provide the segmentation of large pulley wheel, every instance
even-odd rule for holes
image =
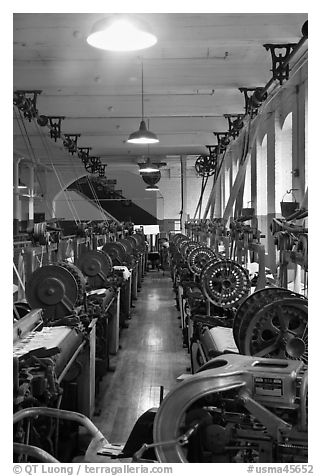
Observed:
[[[234,319],[233,328],[233,336],[236,344],[241,353],[242,343],[244,341],[245,333],[251,321],[257,312],[266,305],[276,300],[292,297],[300,297],[300,295],[284,288],[278,287],[269,287],[257,291],[246,298],[238,308]]]
[[[217,158],[214,156],[200,155],[197,159],[195,163],[195,169],[197,173],[201,176],[206,177],[213,175],[215,173],[217,162]]]
[[[183,239],[185,240],[180,240],[177,247],[178,251],[184,259],[183,248],[191,241],[188,239]]]
[[[79,292],[77,282],[75,278],[71,272],[58,264],[50,264],[52,265],[43,266],[34,271],[31,276],[27,281],[25,290],[27,300],[31,308],[44,308],[45,319],[55,319],[64,317],[70,314],[77,304],[77,300],[79,296]]]
[[[189,254],[187,258],[187,264],[189,268],[192,273],[198,276],[200,275],[205,265],[211,260],[216,258],[215,252],[211,249],[205,246],[198,246],[192,250]]]
[[[236,307],[248,294],[250,290],[250,282],[248,272],[239,264],[231,260],[219,260],[216,258],[206,264],[202,271],[200,279],[203,292],[210,302],[220,307],[227,308]]]
[[[103,246],[102,251],[103,251],[109,255],[112,260],[113,267],[114,266],[118,266],[122,264],[122,256],[117,245],[115,245],[115,242],[108,242]]]
[[[199,247],[199,243],[198,242],[190,241],[185,241],[182,245],[180,251],[183,257],[186,259],[191,251],[196,248]]]
[[[133,268],[135,266],[136,262],[136,260],[134,256],[134,250],[130,241],[124,238],[115,243],[117,243],[123,247],[125,251],[125,254],[124,261],[129,268]]]
[[[138,233],[134,233],[136,234],[130,235],[130,238],[132,238],[135,240],[136,240],[137,245],[140,252],[144,252],[146,248],[145,238],[143,234]]]
[[[77,304],[81,304],[83,302],[86,290],[86,281],[84,276],[80,269],[72,263],[68,262],[60,262],[56,263],[58,264],[66,269],[73,275],[76,280],[78,288],[78,293]]]
[[[183,258],[181,254],[176,250],[172,253],[172,259],[173,261],[176,266],[183,266],[185,263]]]
[[[129,239],[124,238],[120,240],[119,239],[119,243],[121,243],[125,248],[127,254],[133,254],[134,250],[132,243],[128,240]]]
[[[139,246],[139,244],[134,237],[134,236],[129,235],[126,239],[130,244],[132,248],[132,252],[137,255],[141,250]]]
[[[267,304],[255,314],[244,331],[244,338],[241,343],[241,351],[246,355],[262,357],[279,358],[301,360],[306,364],[308,363],[308,304],[306,298],[293,298],[280,299]]]
[[[176,244],[176,242],[183,238],[185,239],[188,238],[187,236],[181,233],[176,233],[178,234],[173,235],[170,241],[175,244]]]
[[[76,264],[87,278],[89,286],[95,288],[104,287],[107,277],[111,275],[113,269],[112,260],[106,252],[97,250],[91,250],[84,253],[80,256]]]

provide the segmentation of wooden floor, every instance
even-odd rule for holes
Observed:
[[[100,416],[94,416],[93,421],[109,441],[116,443],[126,441],[137,419],[142,413],[150,408],[159,406],[159,389],[162,385],[166,392],[175,385],[176,379],[180,374],[185,373],[190,364],[188,355],[182,344],[179,314],[176,308],[171,279],[168,272],[151,270],[145,276],[141,291],[138,295],[128,328],[122,330],[120,340],[121,348],[111,363],[116,367],[115,373],[108,373],[101,384],[100,393],[96,408],[100,412]]]

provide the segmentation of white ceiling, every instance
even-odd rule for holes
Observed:
[[[206,146],[217,143],[212,131],[227,131],[227,119],[222,115],[244,112],[244,98],[238,88],[264,86],[271,77],[271,55],[263,46],[264,43],[297,43],[301,37],[301,28],[308,15],[300,13],[269,14],[165,13],[141,14],[158,38],[157,45],[140,52],[124,53],[111,53],[93,48],[86,43],[86,37],[95,21],[107,15],[88,13],[13,14],[13,72],[14,90],[42,90],[37,102],[39,113],[54,116],[67,116],[62,122],[62,133],[79,133],[78,146],[92,147],[91,155],[100,156],[103,163],[136,164],[147,152],[147,147],[125,143],[129,134],[138,129],[141,118],[141,57],[144,63],[145,116],[149,121],[149,128],[158,135],[160,143],[150,146],[150,154],[168,159],[181,154],[196,155],[208,152]],[[23,138],[14,112],[14,152],[25,156],[34,155],[41,163],[48,164],[48,148],[34,123],[25,122],[30,142]],[[59,141],[49,140],[51,160],[63,167],[69,167],[69,156]]]

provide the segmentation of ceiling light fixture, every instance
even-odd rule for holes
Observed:
[[[120,17],[113,17],[101,19],[94,24],[91,32],[87,39],[88,44],[97,48],[112,51],[134,51],[152,47],[157,41],[157,37],[149,31],[148,25],[140,19],[135,17],[130,19],[130,20],[122,16]]]
[[[157,185],[148,185],[145,189],[145,191],[159,191],[159,189]]]
[[[149,157],[148,157],[145,163],[141,163],[139,164],[140,170],[139,168],[139,173],[149,173],[158,172],[159,170],[159,168],[157,164],[152,163]]]
[[[136,131],[130,134],[129,138],[127,140],[128,143],[141,144],[148,144],[156,143],[160,142],[156,134],[148,130],[144,119],[144,103],[143,70],[143,61],[142,63],[142,119],[140,125],[139,130]]]

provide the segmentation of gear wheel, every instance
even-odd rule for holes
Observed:
[[[221,260],[215,258],[208,262],[202,270],[200,279],[203,292],[210,302],[220,307],[227,308],[236,307],[242,299],[244,299],[248,294],[250,290],[250,282],[247,270],[237,263],[229,259]]]
[[[187,264],[189,268],[192,273],[198,276],[200,275],[203,268],[210,260],[217,259],[215,253],[212,249],[205,246],[198,246],[193,249],[189,254],[187,258]]]
[[[276,300],[291,297],[300,297],[300,295],[284,288],[270,287],[256,291],[245,299],[239,307],[236,313],[233,326],[233,334],[235,342],[241,352],[242,343],[244,339],[246,330],[252,319],[259,310],[266,305]]]
[[[308,310],[307,299],[290,297],[292,298],[281,299],[271,302],[258,311],[250,321],[244,333],[244,338],[241,343],[241,351],[246,355],[251,355],[261,357],[279,358],[297,360],[301,360],[308,365]]]

